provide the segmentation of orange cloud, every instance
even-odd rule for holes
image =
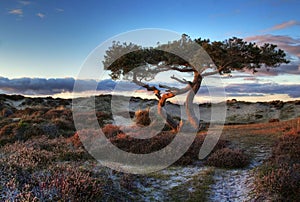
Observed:
[[[263,32],[272,31],[279,30],[294,26],[299,26],[300,24],[300,22],[295,20],[289,20],[291,21],[284,22],[280,24],[278,24],[274,26],[263,31]]]
[[[262,35],[250,36],[245,38],[246,41],[254,41],[258,43],[259,44],[268,43],[272,43],[278,45],[278,47],[290,53],[291,54],[300,58],[300,39],[296,39],[289,36],[280,35],[276,35],[266,34],[267,35]]]

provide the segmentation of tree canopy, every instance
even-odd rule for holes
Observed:
[[[276,67],[283,63],[288,63],[285,52],[277,47],[277,45],[267,43],[260,46],[255,43],[246,41],[237,37],[233,37],[223,41],[212,41],[200,38],[193,40],[183,33],[181,39],[163,44],[158,44],[157,47],[143,47],[132,43],[128,43],[113,42],[112,46],[106,51],[105,60],[103,61],[104,69],[111,71],[110,77],[116,80],[122,78],[133,81],[136,84],[145,88],[149,91],[153,91],[157,98],[159,99],[158,110],[161,113],[162,108],[165,104],[166,100],[177,95],[187,93],[186,102],[186,109],[189,120],[194,127],[197,127],[199,123],[196,119],[190,107],[204,77],[216,74],[227,74],[236,71],[250,70],[254,73],[261,68],[266,68],[268,69]],[[171,70],[181,72],[189,72],[193,74],[193,80],[189,81],[172,76],[170,78],[187,86],[180,89],[159,84],[159,88],[155,86],[150,86],[147,82],[151,81],[159,73]],[[179,124],[174,122],[171,117],[167,114],[165,118],[168,124],[176,130]],[[161,89],[165,89],[164,93]]]

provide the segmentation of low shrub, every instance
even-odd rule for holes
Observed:
[[[111,138],[116,136],[121,133],[122,133],[122,132],[118,126],[112,124],[108,124],[106,125],[102,128],[102,132],[104,133],[107,138]]]
[[[3,164],[4,164],[9,167],[14,167],[18,168],[19,167],[25,170],[29,170],[30,171],[34,170],[38,168],[44,168],[50,164],[54,159],[54,153],[49,151],[44,150],[35,145],[32,145],[28,143],[20,142],[15,142],[15,143],[8,145],[4,146],[1,151],[3,152],[3,156],[0,161],[2,165]]]
[[[24,141],[25,141],[33,137],[39,137],[43,135],[45,135],[49,137],[50,138],[54,138],[59,136],[59,132],[55,124],[44,122],[46,123],[34,124],[21,121],[20,121],[18,125],[14,130],[14,134],[17,140]]]
[[[61,118],[57,118],[51,121],[51,123],[55,125],[58,129],[66,131],[73,130],[71,131],[75,131],[75,128],[74,123],[68,120],[66,120]]]
[[[40,171],[32,173],[18,173],[22,175],[17,178],[12,178],[6,182],[2,190],[0,191],[3,201],[97,201],[101,200],[104,194],[103,190],[105,186],[104,181],[102,177],[96,176],[90,171],[79,169],[73,165],[59,165],[57,166],[51,166],[45,171]]]
[[[273,194],[277,194],[281,198],[290,201],[299,201],[300,197],[300,164],[291,164],[293,165],[286,164],[276,165],[269,163],[259,168],[257,183],[258,188],[266,192],[270,192]]]
[[[142,126],[146,126],[150,125],[151,121],[150,117],[149,116],[149,109],[145,110],[139,110],[135,112],[135,121],[137,125]]]
[[[68,120],[69,119],[72,117],[72,112],[70,109],[62,108],[58,108],[60,107],[52,109],[51,109],[47,111],[44,115],[44,117],[51,120],[52,119],[60,118]]]
[[[222,148],[224,149],[220,149],[211,154],[211,156],[207,159],[206,164],[210,166],[212,166],[224,168],[242,168],[248,165],[250,161],[249,157],[240,150],[227,148]]]
[[[68,138],[67,142],[72,144],[74,147],[79,148],[77,147],[82,147],[83,145],[80,139],[78,132],[76,132],[73,136]]]
[[[64,201],[87,201],[100,200],[103,194],[102,189],[105,183],[101,181],[101,178],[97,178],[93,177],[93,173],[89,171],[84,170],[80,170],[75,167],[71,166],[58,166],[53,169],[52,176],[41,185],[49,189],[54,188],[57,190],[57,195],[58,195],[57,199],[61,199]]]
[[[291,201],[300,201],[300,133],[294,128],[289,128],[289,130],[285,130],[283,135],[274,146],[272,150],[272,155],[262,166],[257,169],[256,183],[256,187],[259,192],[264,193],[269,193],[277,196],[278,200]]]
[[[109,120],[112,120],[112,114],[107,112],[98,111],[97,113],[96,111],[96,115],[99,125],[101,126],[99,127],[103,127]]]

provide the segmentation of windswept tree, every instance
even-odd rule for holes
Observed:
[[[103,62],[105,69],[111,71],[110,77],[115,80],[122,79],[129,80],[146,89],[153,92],[158,99],[158,113],[163,116],[167,123],[172,129],[177,130],[179,126],[178,122],[174,121],[170,115],[162,110],[167,100],[178,95],[187,94],[185,103],[188,120],[193,127],[197,128],[199,123],[191,107],[195,95],[198,91],[204,78],[211,75],[218,74],[229,74],[235,71],[243,71],[246,69],[250,70],[254,73],[261,68],[270,68],[277,67],[283,63],[288,63],[285,52],[273,44],[264,44],[260,46],[255,43],[245,41],[242,39],[234,37],[223,41],[212,41],[200,38],[194,40],[190,39],[187,35],[183,34],[181,39],[165,44],[158,44],[157,47],[142,47],[136,44],[115,42],[112,45],[106,52],[105,59]],[[156,85],[150,85],[149,82],[154,79],[157,74],[165,71],[175,71],[181,73],[189,73],[193,75],[191,80],[181,79],[173,75],[170,78],[186,86],[182,88],[173,87],[160,84]]]

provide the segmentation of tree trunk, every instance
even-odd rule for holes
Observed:
[[[175,96],[173,93],[165,93],[167,94],[163,94],[161,98],[159,99],[158,108],[158,114],[166,121],[167,125],[169,125],[173,130],[177,131],[178,129],[179,124],[165,111],[164,112],[163,108],[165,105],[166,100],[169,98],[171,98]]]
[[[191,90],[189,91],[187,96],[186,99],[185,108],[186,106],[186,112],[188,120],[192,126],[196,129],[199,127],[199,121],[194,112],[193,103],[194,98],[200,88],[202,81],[202,76],[197,72],[195,72],[194,75],[193,85],[191,86]]]

